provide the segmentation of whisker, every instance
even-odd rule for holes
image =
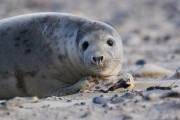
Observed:
[[[97,73],[108,70],[108,69],[111,70],[113,69],[114,70],[118,68],[119,68],[120,64],[121,66],[122,61],[116,58],[110,58],[106,59],[103,63],[101,67],[95,65],[95,64],[90,61],[85,62],[85,63],[87,66],[89,70],[88,73],[85,73],[91,76],[92,75],[95,73]]]

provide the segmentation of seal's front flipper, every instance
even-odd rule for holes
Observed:
[[[89,88],[93,85],[90,84],[90,82],[92,78],[90,77],[85,77],[81,79],[81,80],[74,84],[70,84],[64,83],[62,84],[61,82],[60,86],[57,87],[51,90],[50,96],[62,96],[74,94],[80,91],[80,90]]]

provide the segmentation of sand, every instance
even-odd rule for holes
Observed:
[[[40,1],[42,0],[0,0],[0,19],[17,15],[35,12],[42,12],[47,11],[73,13],[85,17],[98,20],[109,23],[116,28],[122,37],[124,48],[124,62],[122,71],[125,72],[133,73],[145,64],[152,64],[166,69],[165,76],[158,76],[154,77],[152,76],[134,77],[135,81],[135,86],[134,91],[121,90],[117,90],[106,93],[97,92],[93,93],[79,93],[67,96],[42,98],[33,102],[34,98],[22,98],[18,102],[16,97],[13,100],[14,104],[1,99],[0,112],[0,120],[42,120],[46,119],[53,120],[74,120],[78,119],[93,120],[97,120],[101,119],[106,120],[110,119],[115,120],[180,120],[180,79],[178,76],[174,76],[178,67],[180,67],[180,0],[118,0],[120,1],[112,0],[94,0],[90,1],[80,0],[73,1],[69,0],[51,0],[53,1],[46,0]],[[163,89],[157,86],[164,87]],[[151,71],[157,71],[152,69]]]

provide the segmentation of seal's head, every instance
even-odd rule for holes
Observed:
[[[85,24],[80,28],[77,40],[79,51],[80,53],[81,51],[81,59],[83,63],[84,61],[85,66],[89,71],[92,75],[98,75],[96,76],[106,77],[114,75],[116,75],[120,72],[122,64],[123,58],[123,53],[122,42],[120,37],[116,31],[110,26],[104,23],[98,22],[93,22],[91,23],[87,23]]]

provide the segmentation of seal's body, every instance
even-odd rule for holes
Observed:
[[[122,49],[122,42],[117,32],[107,24],[67,14],[53,13],[40,13],[38,14],[32,14],[19,16],[6,19],[0,20],[0,98],[10,98],[16,96],[32,96],[36,95],[40,97],[53,95],[57,95],[57,96],[75,93],[79,90],[84,83],[85,77],[90,76],[98,76],[103,78],[111,76],[115,76],[120,72],[123,58]]]

